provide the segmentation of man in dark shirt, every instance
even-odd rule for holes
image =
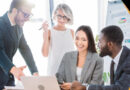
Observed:
[[[31,15],[31,11],[33,7],[34,6],[26,1],[28,0],[13,0],[10,7],[9,11],[6,13],[1,17],[0,18],[0,90],[4,88],[4,86],[14,86],[14,75],[19,81],[21,76],[24,76],[23,70],[25,67],[26,66],[19,67],[19,68],[15,66],[12,62],[13,57],[18,49],[19,49],[20,52],[28,66],[32,74],[36,76],[38,75],[38,71],[36,66],[31,52],[29,47],[28,46],[24,37],[23,31],[22,28],[25,22],[28,21]]]

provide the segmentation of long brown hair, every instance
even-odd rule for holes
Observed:
[[[77,32],[83,30],[81,31],[85,32],[86,35],[88,39],[88,51],[92,52],[96,52],[96,49],[93,35],[92,31],[90,27],[85,25],[83,25],[79,27],[76,32],[77,34]]]

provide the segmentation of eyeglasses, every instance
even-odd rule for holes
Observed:
[[[24,18],[30,18],[34,15],[33,14],[29,14],[20,9],[18,11],[22,12],[24,16]]]
[[[58,19],[70,20],[69,19],[69,18],[65,16],[59,15],[60,14],[57,15]]]

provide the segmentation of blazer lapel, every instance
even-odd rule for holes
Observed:
[[[4,20],[7,25],[7,31],[14,41],[16,41],[17,36],[16,35],[15,31],[14,30],[14,26],[11,26],[11,24],[7,15],[7,12],[3,17]]]
[[[76,80],[76,73],[77,65],[77,61],[78,57],[77,59],[78,55],[78,52],[76,52],[78,51],[74,52],[72,56],[71,69],[71,74],[72,80]]]
[[[15,30],[16,32],[17,27],[16,29],[16,26],[12,26],[11,29],[10,31],[9,29],[9,32],[10,34],[14,41],[15,40],[16,41],[17,40],[17,36]]]
[[[118,65],[116,71],[114,81],[117,79],[120,74],[118,73],[120,73],[120,69],[124,61],[124,59],[126,56],[126,47],[123,47],[123,51],[122,51]]]
[[[91,60],[91,57],[92,55],[89,51],[86,57],[86,60],[83,67],[81,74],[81,77],[80,82],[83,83],[84,79],[89,76],[87,76],[87,71],[88,71]]]
[[[23,33],[22,31],[23,31],[21,27],[17,25],[16,24],[15,34],[18,40],[20,39]]]

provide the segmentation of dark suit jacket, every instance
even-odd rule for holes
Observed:
[[[26,42],[24,37],[22,28],[17,25],[16,27],[12,26],[11,25],[9,19],[7,15],[7,12],[4,16],[0,17],[0,86],[5,85],[7,84],[9,80],[12,76],[8,76],[10,75],[9,73],[10,69],[15,65],[12,63],[12,59],[15,54],[17,50],[18,47],[20,51],[27,64],[28,65],[31,72],[31,73],[38,72],[36,66],[31,52]]]
[[[130,49],[126,48],[128,47],[123,47],[123,49],[119,62],[117,69],[115,73],[114,80],[114,84],[113,84],[109,86],[103,86],[101,85],[102,86],[96,85],[90,85],[88,89],[89,90],[130,90],[128,89],[130,86]]]
[[[102,82],[103,65],[103,59],[100,57],[99,56],[97,53],[93,53],[89,52],[88,53],[86,57],[86,60],[83,67],[81,74],[81,77],[80,82],[86,84],[86,83],[89,84],[99,84],[99,86]],[[72,82],[76,80],[77,80],[76,77],[77,62],[78,58],[78,51],[71,51],[73,52],[69,52],[65,54],[60,65],[57,75],[58,82],[60,83],[64,81],[65,82]]]

